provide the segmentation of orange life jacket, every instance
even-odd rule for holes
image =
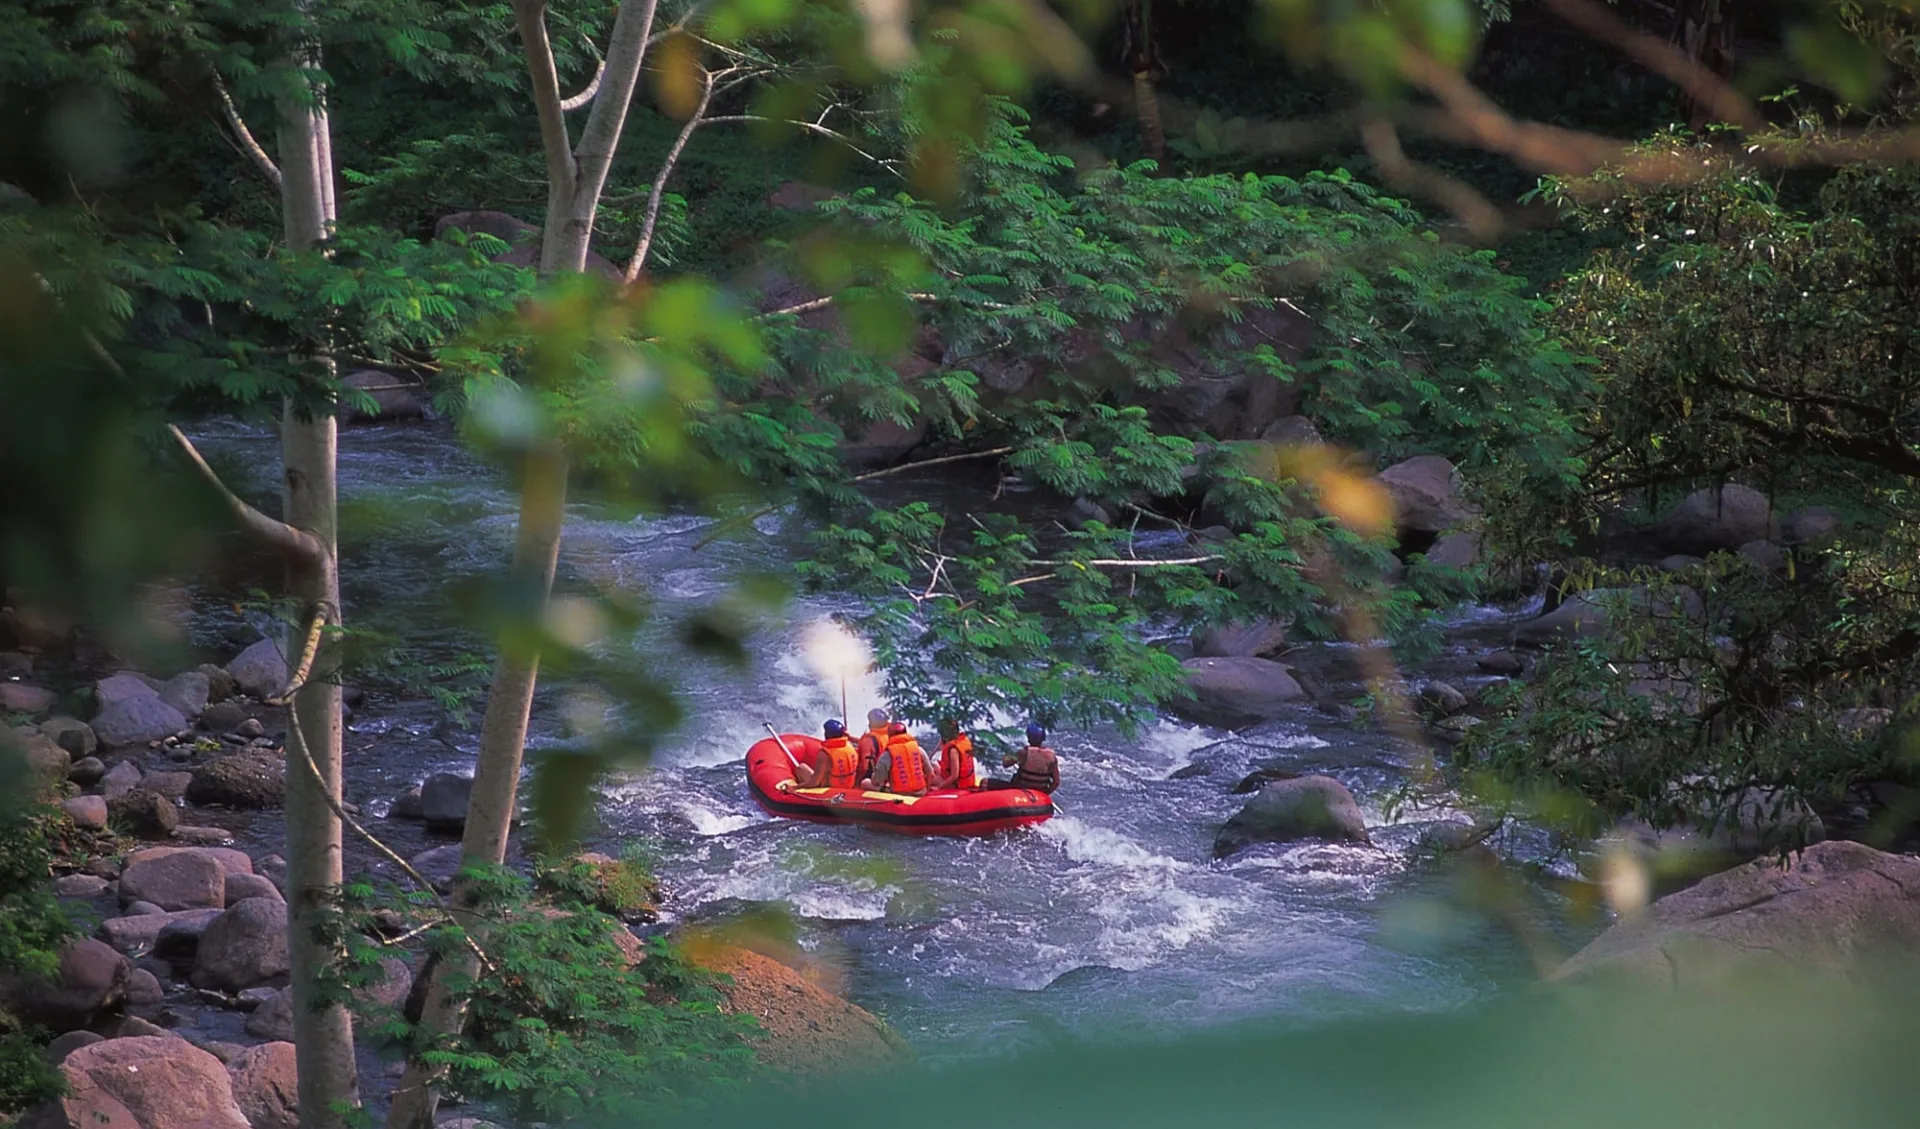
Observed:
[[[857,782],[858,754],[852,741],[844,736],[823,741],[821,747],[820,760],[816,760],[816,769],[824,765],[827,771],[825,778],[817,781],[816,786],[838,789],[853,788]]]
[[[909,734],[898,734],[890,738],[886,747],[890,757],[889,787],[891,791],[900,794],[916,794],[926,791],[928,782],[924,768],[923,754],[916,740]]]
[[[878,759],[879,754],[886,749],[888,742],[887,728],[883,726],[878,728],[873,728],[859,738],[857,771],[859,776],[863,778],[870,774]]]
[[[945,777],[954,773],[956,760],[959,766],[959,772],[950,786],[961,789],[972,789],[977,787],[976,769],[972,755],[973,747],[969,736],[961,734],[941,745],[941,775]]]

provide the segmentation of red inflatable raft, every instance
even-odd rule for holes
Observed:
[[[1043,822],[1054,814],[1050,797],[1044,792],[1018,789],[934,791],[919,797],[856,789],[799,788],[795,785],[792,764],[778,742],[770,737],[753,744],[746,759],[749,788],[756,803],[770,815],[819,822],[853,823],[900,834],[966,836],[982,835]],[[781,739],[797,759],[811,767],[820,750],[819,738],[785,733]]]

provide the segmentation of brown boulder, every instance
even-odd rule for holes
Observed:
[[[1182,663],[1186,679],[1186,694],[1168,704],[1173,713],[1199,723],[1229,729],[1279,717],[1311,698],[1285,664],[1257,657],[1204,657],[1189,659]]]
[[[1704,489],[1691,494],[1657,523],[1653,531],[1656,538],[1669,552],[1702,555],[1720,550],[1733,551],[1751,541],[1780,541],[1780,528],[1770,501],[1765,494],[1746,486],[1729,484],[1716,489]]]
[[[114,1123],[146,1129],[250,1129],[235,1101],[226,1070],[215,1056],[174,1035],[110,1039],[72,1051],[60,1067],[75,1095],[105,1095],[112,1100],[85,1107],[89,1120],[75,1123],[76,1129],[106,1129]],[[109,1118],[104,1122],[90,1119],[95,1107]]]
[[[1192,653],[1194,657],[1262,657],[1277,653],[1285,648],[1287,641],[1287,626],[1277,621],[1262,619],[1251,623],[1218,625],[1197,630],[1192,637]]]
[[[18,682],[0,682],[0,712],[6,712],[36,715],[51,709],[57,700],[53,692],[40,687]]]
[[[1428,455],[1407,459],[1381,472],[1377,480],[1386,490],[1393,503],[1397,528],[1403,532],[1438,534],[1453,528],[1465,519],[1469,512],[1459,496],[1459,476],[1452,463],[1443,457]]]
[[[8,976],[0,984],[0,999],[24,1021],[61,1033],[82,1028],[123,1004],[133,965],[125,956],[98,940],[78,939],[68,942],[60,952],[57,970],[50,981]]]
[[[727,1011],[753,1015],[763,1031],[755,1041],[760,1060],[775,1069],[802,1072],[814,1070],[823,1059],[836,1068],[867,1070],[876,1064],[907,1058],[904,1044],[879,1018],[844,999],[825,991],[793,968],[762,955],[728,944],[701,944],[689,953],[697,964],[732,977],[721,989]]]
[[[262,985],[285,975],[289,971],[288,908],[285,903],[265,898],[249,898],[224,911],[209,924],[199,942],[192,982],[197,987],[226,991],[236,991]]]
[[[374,410],[367,411],[358,406],[348,406],[346,397],[342,397],[345,418],[352,422],[382,419],[420,419],[427,414],[423,393],[425,387],[383,370],[366,369],[350,373],[341,379],[342,386],[366,393],[374,402]]]
[[[109,800],[110,819],[118,823],[130,833],[139,837],[156,839],[168,837],[179,824],[179,810],[172,800],[143,789],[135,789],[117,798]]]
[[[126,865],[129,866],[178,854],[193,854],[213,860],[226,875],[249,874],[256,872],[251,859],[244,851],[230,848],[205,846],[201,847],[151,846],[132,851],[126,858]]]
[[[224,905],[225,872],[217,861],[196,851],[179,851],[156,857],[147,857],[131,863],[124,869],[120,882],[120,894],[123,904],[145,900],[169,911],[220,907]]]
[[[253,1129],[299,1129],[297,1073],[295,1049],[291,1042],[279,1041],[244,1049],[226,1063],[235,1102]]]
[[[195,804],[224,806],[239,809],[275,808],[284,805],[286,768],[284,754],[251,751],[218,758],[196,768],[186,794],[189,801]]]
[[[1551,980],[1576,981],[1615,977],[1673,988],[1712,982],[1739,968],[1761,965],[1851,973],[1865,971],[1878,956],[1920,951],[1920,859],[1887,854],[1851,841],[1833,841],[1812,846],[1782,863],[1771,857],[1711,876],[1696,885],[1657,900],[1641,912],[1623,918],[1552,974]]]

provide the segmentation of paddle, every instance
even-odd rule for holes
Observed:
[[[792,765],[796,770],[801,767],[801,763],[786,744],[777,730],[769,723],[763,721],[763,726],[773,738],[785,754]]]

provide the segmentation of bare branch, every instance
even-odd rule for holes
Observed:
[[[1138,568],[1187,567],[1225,560],[1224,556],[1217,554],[1178,558],[1142,559],[1138,558],[1116,559],[1091,559],[1082,561],[1066,560],[1034,560],[1027,563],[1038,566],[1055,568],[1077,566],[1108,568]]]
[[[851,477],[850,482],[863,482],[898,474],[962,461],[989,458],[1011,453],[1016,449],[1010,445],[994,448],[933,458],[868,472]]]
[[[1697,104],[1706,106],[1719,119],[1755,132],[1767,125],[1755,108],[1728,84],[1695,59],[1671,43],[1637,30],[1592,0],[1547,0],[1547,6],[1554,14],[1598,40],[1611,44],[1637,63],[1669,79]]]
[[[1501,213],[1478,192],[1464,182],[1414,161],[1405,155],[1393,124],[1384,117],[1376,117],[1361,126],[1361,137],[1367,151],[1388,181],[1401,190],[1425,195],[1447,208],[1477,239],[1490,240],[1497,236],[1505,225]]]
[[[606,69],[606,60],[603,55],[599,60],[594,74],[585,88],[577,94],[560,102],[561,111],[569,112],[582,108],[592,101],[599,91]]]
[[[643,222],[635,251],[624,273],[623,285],[630,286],[637,280],[649,254],[654,237],[665,187],[694,131],[700,127],[715,91],[716,74],[703,69],[701,93],[697,105],[684,124],[658,168],[647,200]]]
[[[789,126],[833,140],[860,157],[896,176],[903,176],[897,160],[880,157],[866,151],[842,133],[814,122],[776,118],[752,114],[740,114],[710,117],[703,124],[710,125],[728,123],[759,123]]]
[[[168,429],[190,463],[224,500],[242,527],[248,532],[283,553],[310,562],[325,561],[328,555],[325,545],[311,534],[269,517],[234,494],[206,462],[191,441],[177,426],[169,425]]]
[[[282,185],[282,173],[253,135],[239,113],[218,73],[213,74],[213,84],[227,122],[235,134],[240,147],[275,187]]]
[[[286,706],[294,696],[308,681],[325,628],[333,618],[333,610],[323,605],[314,610],[299,661],[294,668],[286,688],[276,695],[265,700],[268,706]]]

